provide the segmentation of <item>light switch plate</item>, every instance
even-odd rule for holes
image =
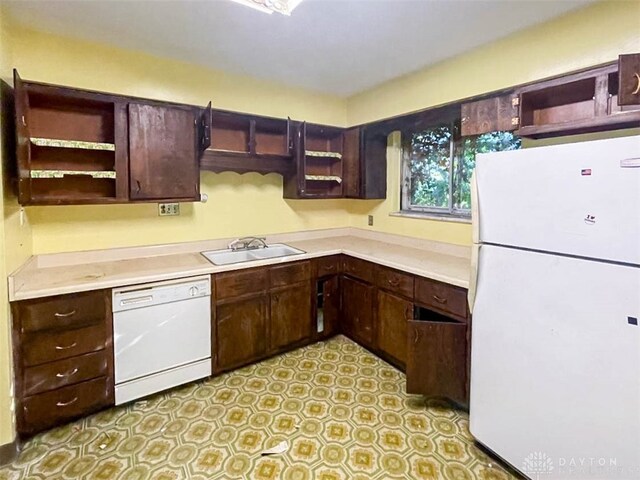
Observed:
[[[373,226],[373,220],[374,222],[373,215],[368,215],[368,224],[369,226]]]
[[[180,215],[180,203],[158,203],[158,212],[159,216],[173,216]]]

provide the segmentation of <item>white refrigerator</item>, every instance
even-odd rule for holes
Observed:
[[[620,138],[479,155],[472,190],[474,244],[469,299],[473,315],[472,332],[470,412],[470,430],[475,439],[531,479],[640,479],[640,136]]]

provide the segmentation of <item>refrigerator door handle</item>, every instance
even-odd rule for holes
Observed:
[[[469,308],[469,312],[473,314],[473,309],[476,295],[478,278],[478,266],[481,244],[475,243],[472,245],[471,256],[470,276],[469,283],[468,296],[467,296]]]
[[[470,184],[471,204],[472,230],[472,242],[476,244],[480,243],[480,229],[479,206],[478,188],[477,181],[477,175],[475,169],[471,178]]]

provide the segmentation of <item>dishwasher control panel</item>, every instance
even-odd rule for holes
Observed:
[[[190,278],[166,281],[115,289],[112,292],[113,308],[113,312],[116,312],[191,299],[211,295],[211,282],[210,275]]]

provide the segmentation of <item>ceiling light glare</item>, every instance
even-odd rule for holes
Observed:
[[[292,12],[303,0],[231,0],[237,3],[253,8],[262,12],[270,14],[274,12],[289,16]]]

